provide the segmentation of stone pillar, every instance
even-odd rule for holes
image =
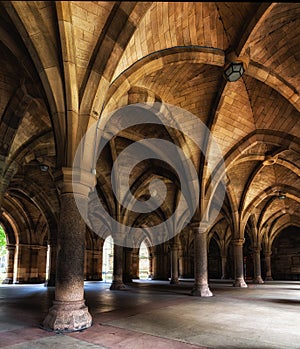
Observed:
[[[98,281],[96,280],[102,281],[102,259],[103,255],[102,253],[102,249],[100,250],[94,250],[93,253],[93,271],[92,280]]]
[[[271,281],[273,280],[272,276],[271,265],[271,256],[272,252],[271,251],[268,251],[264,252],[265,259],[266,271],[266,275],[265,280],[267,281]]]
[[[153,270],[152,279],[155,280],[159,278],[158,265],[159,267],[159,258],[160,254],[156,251],[154,251],[153,254],[152,264]]]
[[[131,254],[131,269],[132,279],[139,279],[139,248],[134,248]]]
[[[47,246],[39,246],[39,247],[37,250],[37,282],[41,283],[45,283],[46,281],[46,277],[47,259]]]
[[[182,277],[187,278],[193,278],[192,268],[192,260],[193,260],[191,256],[184,254],[186,255],[182,255],[183,270]]]
[[[153,265],[153,280],[168,280],[166,269],[166,265],[167,265],[166,261],[164,257],[165,257],[162,253],[161,251],[156,251],[154,252]]]
[[[30,261],[30,272],[28,282],[33,283],[38,283],[39,281],[39,268],[40,270],[39,261],[39,255],[41,247],[42,246],[37,245],[33,245],[29,248],[31,249],[30,254],[31,254]]]
[[[205,224],[193,225],[194,239],[194,266],[195,282],[191,294],[195,296],[208,297],[213,296],[213,295],[209,288],[208,281],[208,266],[207,243],[207,225]]]
[[[123,275],[123,281],[126,282],[132,282],[132,274],[131,270],[132,260],[132,253],[133,249],[131,248],[126,247],[125,250],[125,267]]]
[[[17,272],[16,283],[28,283],[30,279],[31,263],[31,250],[30,245],[26,244],[18,244],[17,268]]]
[[[171,245],[171,279],[170,284],[174,284],[175,285],[179,284],[179,280],[178,279],[179,275],[178,270],[178,245],[174,243],[174,244]]]
[[[234,241],[233,239],[233,243],[234,251],[233,249],[234,256],[235,276],[235,280],[233,286],[246,288],[248,286],[247,285],[244,279],[244,272],[243,251],[243,247],[244,239],[235,239]]]
[[[222,255],[221,258],[222,274],[221,279],[227,279],[227,269],[226,271],[227,265],[227,257],[226,255]]]
[[[86,249],[85,252],[84,272],[84,276],[85,280],[92,280],[93,270],[93,250]]]
[[[3,280],[3,284],[11,284],[13,283],[14,273],[14,265],[15,257],[16,245],[12,244],[8,244],[6,247],[7,251],[7,255],[6,260],[7,260],[6,273],[6,277],[4,281]]]
[[[152,278],[153,274],[153,255],[154,254],[150,253],[149,258],[149,278],[153,279]]]
[[[184,263],[182,253],[182,249],[178,249],[178,274],[180,278],[182,278],[184,274]]]
[[[92,319],[85,304],[84,295],[84,262],[85,244],[86,224],[81,214],[87,215],[87,200],[90,189],[94,184],[94,176],[89,173],[84,173],[78,172],[74,189],[72,185],[72,169],[66,169],[63,169],[63,180],[60,198],[61,207],[60,211],[59,232],[57,242],[57,265],[55,295],[55,299],[43,323],[43,327],[46,329],[72,332],[90,327],[92,323]],[[80,205],[80,212],[77,206]],[[77,204],[75,200],[76,195]]]
[[[112,283],[110,287],[110,290],[120,290],[125,288],[125,286],[123,282],[123,246],[121,246],[114,244],[113,266],[113,278]]]
[[[254,262],[254,274],[253,283],[261,284],[264,283],[261,276],[261,267],[260,248],[255,248],[253,252]]]

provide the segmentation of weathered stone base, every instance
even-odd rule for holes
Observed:
[[[43,322],[42,327],[47,330],[65,332],[72,332],[82,330],[88,328],[92,325],[92,318],[89,312],[87,307],[84,303],[84,300],[80,301],[71,301],[69,302],[53,301],[53,305],[50,309],[48,314]]]
[[[248,287],[246,283],[243,278],[238,278],[240,279],[236,279],[233,284],[234,288],[235,287],[247,288]]]
[[[113,281],[110,287],[110,290],[122,290],[126,289],[126,287],[123,282],[119,281]]]
[[[208,285],[194,285],[192,290],[191,293],[192,296],[209,297],[213,296],[213,294],[210,290]]]
[[[172,285],[179,285],[179,281],[178,278],[171,278],[170,283]]]
[[[253,279],[253,283],[258,284],[263,284],[264,282],[262,278],[260,277],[262,276],[257,276],[257,277]]]

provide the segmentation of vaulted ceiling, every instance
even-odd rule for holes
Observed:
[[[255,234],[263,241],[271,241],[287,225],[299,225],[300,207],[300,93],[300,3],[170,2],[10,1],[0,3],[0,201],[2,209],[2,224],[23,233],[34,231],[45,240],[45,223],[52,234],[56,234],[59,211],[59,189],[54,183],[61,167],[71,167],[77,146],[85,132],[100,119],[109,123],[109,115],[118,108],[137,103],[163,103],[181,108],[196,117],[193,122],[184,114],[177,119],[180,128],[154,124],[134,125],[114,136],[104,149],[97,162],[97,191],[103,205],[112,216],[122,218],[128,225],[143,226],[159,224],[174,212],[182,186],[177,173],[171,165],[159,159],[144,160],[130,172],[129,186],[132,194],[141,201],[149,199],[149,182],[154,179],[161,179],[167,187],[166,196],[159,208],[147,213],[130,212],[119,204],[113,193],[110,178],[113,164],[124,149],[138,141],[148,138],[155,138],[176,144],[192,162],[199,176],[200,192],[199,211],[203,213],[206,207],[212,173],[208,171],[205,140],[199,145],[180,131],[193,129],[195,120],[202,120],[219,147],[225,169],[217,175],[217,183],[225,181],[226,194],[218,214],[211,224],[216,231],[229,231],[236,236],[242,236],[249,218],[255,221]],[[233,51],[239,56],[247,55],[250,60],[245,73],[238,82],[227,82],[222,75],[229,53]],[[94,213],[92,223],[96,233],[105,230],[105,219],[97,214],[97,201],[90,204]],[[40,172],[41,163],[49,166],[49,172]],[[287,197],[283,201],[278,198],[282,193]],[[161,149],[152,150],[159,154]]]

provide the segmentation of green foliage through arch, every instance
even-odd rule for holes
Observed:
[[[4,230],[2,226],[0,224],[0,257],[5,255],[6,253],[6,235]]]

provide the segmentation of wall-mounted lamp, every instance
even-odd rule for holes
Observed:
[[[49,166],[44,164],[40,164],[39,167],[42,172],[47,172],[49,170]]]
[[[283,200],[286,199],[286,195],[284,193],[280,192],[278,194],[278,198],[279,200]]]

